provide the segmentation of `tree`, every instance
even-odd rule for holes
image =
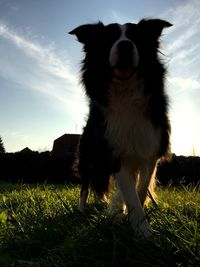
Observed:
[[[0,153],[5,153],[5,150],[2,138],[0,136]]]

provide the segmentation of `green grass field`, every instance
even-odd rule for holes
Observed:
[[[127,220],[118,225],[113,219],[106,216],[106,207],[104,203],[96,202],[92,194],[89,197],[90,212],[87,216],[79,213],[77,209],[79,194],[79,186],[66,186],[42,185],[34,186],[0,183],[0,266],[36,266],[40,267],[47,266],[94,266],[98,267],[111,266],[200,266],[200,195],[194,188],[166,189],[158,189],[159,203],[146,208],[147,217],[155,233],[149,240],[143,240],[135,236]]]

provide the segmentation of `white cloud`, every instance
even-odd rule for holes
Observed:
[[[200,49],[200,44],[198,43],[189,47],[180,49],[180,51],[173,52],[173,55],[171,61],[170,59],[170,64],[175,64],[179,63],[184,64],[182,63],[189,65],[193,64],[195,60],[196,60],[198,56],[198,52]]]
[[[0,23],[0,38],[2,38],[9,43],[13,45],[15,49],[19,49],[22,53],[23,58],[21,60],[13,60],[13,62],[4,60],[4,61],[0,62],[0,68],[1,72],[0,75],[7,79],[12,80],[20,85],[29,89],[39,91],[51,97],[54,102],[57,100],[57,106],[72,116],[80,121],[87,111],[85,102],[85,98],[80,87],[78,76],[70,70],[69,60],[64,61],[57,56],[55,48],[53,44],[43,45],[37,40],[32,40],[24,35],[18,33],[4,24]],[[25,65],[24,61],[28,61],[28,66]]]
[[[194,0],[186,1],[188,0],[180,2],[179,1],[179,5],[177,2],[176,8],[173,4],[173,8],[169,8],[162,13],[161,16],[167,19],[172,20],[171,23],[173,23],[176,27],[183,27],[187,25],[191,25],[196,22],[194,21],[199,18],[198,15],[200,13],[199,6],[200,8],[200,4],[199,0]],[[191,22],[191,18],[195,19]]]
[[[165,38],[167,45],[164,53],[169,55],[169,72],[167,82],[168,92],[170,95],[170,117],[172,125],[172,134],[171,138],[173,151],[178,154],[191,155],[194,148],[198,155],[200,152],[200,148],[199,137],[200,133],[199,118],[199,107],[200,97],[199,99],[200,85],[199,67],[200,61],[199,53],[200,45],[200,37],[199,33],[200,25],[200,0],[192,0],[180,2],[175,8],[171,8],[165,11],[161,16],[173,23],[173,27],[171,27]]]
[[[173,88],[177,88],[179,91],[183,90],[187,90],[200,89],[200,84],[198,68],[200,57],[199,59],[200,39],[199,31],[200,27],[200,0],[192,0],[181,3],[174,8],[168,9],[163,15],[164,18],[168,18],[169,21],[174,24],[174,25],[166,36],[166,44],[167,42],[166,52],[169,56],[169,73],[173,76],[168,79],[170,85],[173,85]]]
[[[6,39],[11,42],[24,52],[26,54],[37,60],[40,65],[40,67],[47,71],[52,75],[54,75],[67,80],[69,82],[73,83],[77,81],[77,79],[75,75],[70,71],[68,66],[63,63],[59,57],[55,54],[54,49],[52,44],[45,47],[40,44],[40,43],[35,41],[35,42],[31,41],[11,30],[4,24],[0,24],[0,36]]]
[[[196,80],[192,79],[185,77],[187,78],[179,77],[170,77],[169,76],[168,81],[173,88],[178,88],[182,90],[190,90],[199,89],[200,91],[200,82]]]
[[[200,23],[199,24],[199,25],[192,26],[188,28],[183,32],[182,30],[181,33],[178,33],[178,37],[175,40],[175,41],[170,44],[169,43],[168,50],[174,50],[174,51],[186,46],[186,42],[191,41],[191,39],[198,31]]]
[[[168,51],[173,50],[173,52],[177,50],[179,51],[188,44],[193,45],[191,42],[192,38],[199,33],[200,25],[200,1],[198,0],[192,0],[184,3],[182,3],[175,8],[173,10],[172,8],[167,10],[162,16],[169,19],[168,20],[173,24],[173,26],[170,31],[171,35],[170,41],[168,47]]]

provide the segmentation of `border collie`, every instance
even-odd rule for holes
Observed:
[[[97,195],[102,196],[109,191],[109,177],[113,175],[116,185],[116,193],[110,205],[109,211],[113,214],[124,211],[126,205],[130,222],[135,232],[148,237],[152,231],[145,217],[143,206],[149,192],[154,198],[155,176],[157,160],[169,152],[170,123],[168,117],[168,99],[164,91],[165,68],[159,57],[159,39],[164,28],[172,26],[169,22],[158,19],[142,19],[138,24],[128,23],[122,25],[114,23],[106,26],[102,23],[90,24],[79,26],[69,33],[75,35],[84,47],[84,58],[81,71],[82,82],[89,100],[89,114],[87,122],[80,140],[79,153],[79,170],[82,181],[80,204],[79,209],[84,212],[90,184]]]

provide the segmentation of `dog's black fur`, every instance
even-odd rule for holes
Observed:
[[[102,111],[109,106],[109,87],[113,78],[113,68],[110,64],[109,60],[109,56],[112,46],[120,37],[121,32],[119,24],[112,24],[105,26],[101,22],[94,24],[83,25],[70,32],[70,34],[75,34],[80,42],[84,45],[84,49],[85,57],[82,63],[82,67],[81,71],[82,77],[82,82],[89,100],[89,113],[87,122],[80,140],[79,155],[79,170],[82,181],[82,192],[87,191],[90,183],[97,194],[101,196],[108,190],[110,175],[119,171],[121,166],[121,159],[120,155],[116,156],[113,152],[115,148],[109,142],[105,135],[107,125],[106,114]],[[169,142],[170,126],[167,113],[168,107],[168,99],[164,91],[164,82],[166,71],[164,65],[159,58],[159,38],[164,28],[172,25],[165,21],[157,19],[143,19],[138,24],[126,23],[126,37],[135,43],[139,56],[139,62],[136,69],[138,77],[143,79],[146,82],[142,94],[149,97],[148,105],[145,111],[145,117],[150,120],[153,126],[161,130],[160,146],[157,155],[157,159],[165,155],[169,150]],[[123,65],[129,65],[129,56],[124,49],[121,53],[121,61],[118,67],[123,67]]]

